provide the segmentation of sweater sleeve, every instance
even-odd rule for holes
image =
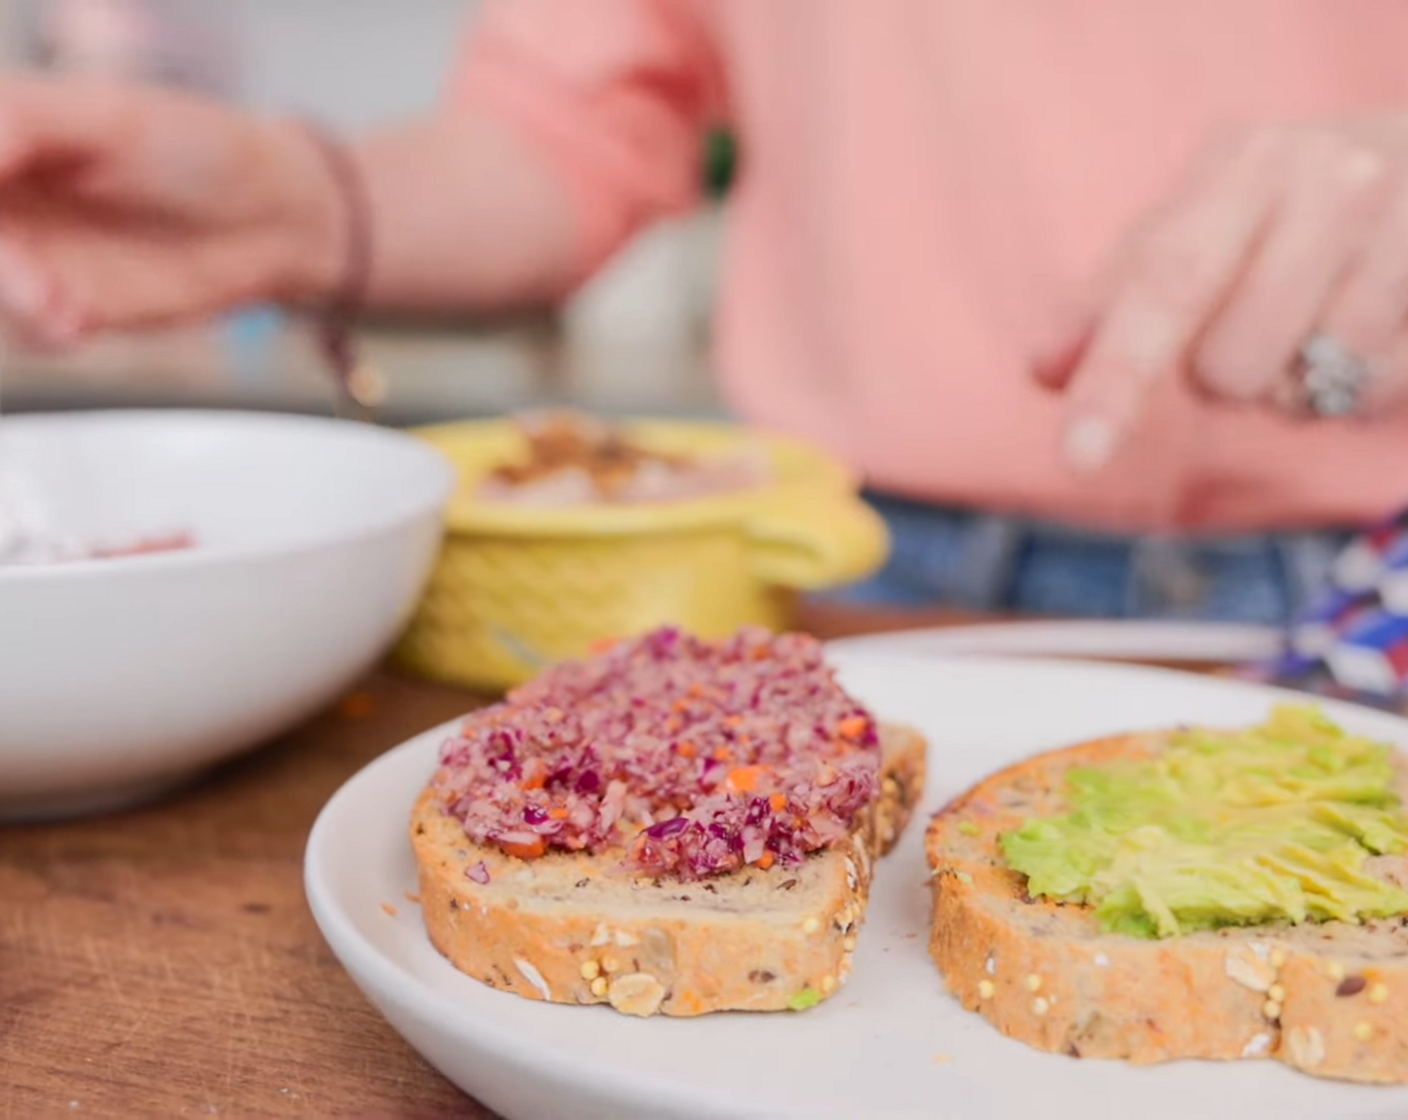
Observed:
[[[470,32],[448,96],[452,109],[483,111],[515,128],[561,178],[576,208],[578,264],[583,275],[601,263],[636,229],[656,218],[685,211],[697,202],[701,184],[702,136],[720,107],[713,47],[700,13],[689,0],[486,0]]]

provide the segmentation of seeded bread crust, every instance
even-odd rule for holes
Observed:
[[[776,1011],[828,998],[845,982],[868,898],[874,860],[892,849],[923,794],[927,744],[908,727],[882,727],[884,755],[880,796],[859,818],[849,840],[813,855],[797,867],[750,868],[701,882],[653,881],[621,872],[621,852],[594,855],[555,853],[528,862],[468,840],[460,823],[445,813],[432,787],[418,799],[410,826],[419,871],[421,907],[430,941],[460,970],[491,986],[533,999],[572,1004],[606,1004],[628,1015],[694,1016],[724,1010]],[[487,884],[467,877],[471,869],[487,873]]]
[[[1082,1058],[1114,1058],[1144,1064],[1180,1059],[1274,1058],[1316,1076],[1362,1082],[1408,1082],[1408,919],[1223,930],[1155,942],[1101,933],[1090,908],[1030,899],[1022,876],[1006,868],[996,838],[1033,816],[1064,811],[1064,774],[1073,767],[1154,754],[1166,743],[1165,735],[1149,734],[1111,738],[1036,757],[989,778],[947,806],[931,821],[926,838],[934,905],[930,950],[951,991],[967,1009],[983,1014],[1007,1036],[1046,1051]],[[1385,878],[1400,880],[1406,872],[1403,859],[1380,857],[1372,867]]]

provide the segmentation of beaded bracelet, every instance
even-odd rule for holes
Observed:
[[[345,214],[346,258],[343,278],[320,314],[318,329],[319,347],[334,376],[341,399],[366,413],[380,405],[385,397],[385,383],[377,370],[359,358],[355,329],[365,307],[373,262],[372,212],[361,172],[343,143],[316,124],[304,120],[302,128],[319,153],[336,186]]]

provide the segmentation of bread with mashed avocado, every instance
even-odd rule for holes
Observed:
[[[803,1010],[833,994],[846,980],[867,903],[875,859],[887,853],[901,835],[923,793],[926,745],[917,733],[904,727],[881,725],[882,762],[878,796],[856,818],[849,838],[808,856],[799,866],[750,867],[695,882],[642,878],[623,871],[624,852],[583,853],[551,852],[529,861],[468,839],[460,822],[446,812],[432,785],[415,805],[410,833],[419,870],[419,897],[430,941],[460,970],[493,987],[533,999],[572,1004],[607,1004],[624,1014],[690,1016],[725,1010]]]
[[[1408,796],[1408,770],[1401,755],[1342,734],[1321,718],[1295,710],[1278,714],[1262,729],[1270,754],[1246,754],[1245,774],[1216,769],[1200,776],[1199,750],[1216,752],[1217,732],[1192,740],[1187,730],[1119,736],[1047,753],[995,774],[952,802],[933,819],[926,838],[934,894],[930,951],[953,996],[1016,1041],[1073,1058],[1122,1059],[1141,1064],[1183,1059],[1270,1058],[1321,1077],[1376,1083],[1408,1083],[1408,904],[1399,799]],[[1141,774],[1138,793],[1113,785],[1109,813],[1125,819],[1102,820],[1097,786],[1110,774]],[[1181,815],[1176,799],[1201,783],[1218,804]],[[1127,837],[1119,856],[1100,861],[1110,830]],[[1328,827],[1353,837],[1357,850],[1328,838]],[[1148,862],[1130,846],[1159,849]],[[1286,747],[1285,764],[1275,763],[1277,742]],[[1236,837],[1224,857],[1220,836]]]

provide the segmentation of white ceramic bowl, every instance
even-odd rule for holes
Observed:
[[[288,729],[326,704],[375,663],[407,620],[435,559],[454,472],[438,454],[412,437],[362,425],[292,416],[187,412],[110,412],[0,418],[0,476],[35,496],[52,529],[87,540],[121,540],[170,531],[191,531],[197,542],[191,551],[37,567],[0,566],[0,819],[47,817],[107,809],[138,801]]]

